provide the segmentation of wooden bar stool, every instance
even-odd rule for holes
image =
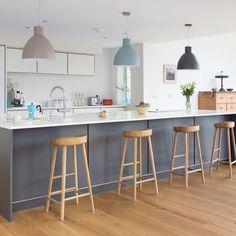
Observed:
[[[216,123],[214,126],[214,137],[213,141],[211,158],[210,169],[210,176],[212,173],[212,169],[214,164],[216,163],[217,165],[217,169],[219,172],[219,167],[220,163],[228,163],[229,167],[229,177],[232,178],[232,165],[236,163],[236,156],[235,137],[234,132],[235,122],[231,121],[227,121],[229,122]],[[221,154],[222,134],[223,129],[225,129],[227,133],[227,137],[228,161],[222,160],[221,159]],[[231,146],[232,144],[234,155],[234,161],[232,161],[231,156]],[[218,144],[216,149],[216,147],[217,131],[219,131],[218,134]],[[217,153],[217,159],[214,159],[215,153],[216,151]],[[230,134],[231,133],[232,143],[231,145]]]
[[[152,131],[151,129],[143,129],[145,130],[128,131],[124,131],[123,134],[124,138],[125,138],[122,155],[121,165],[119,177],[118,188],[118,194],[120,194],[121,189],[122,181],[132,179],[134,180],[133,187],[134,185],[134,200],[136,200],[136,186],[138,183],[141,190],[142,186],[142,183],[152,181],[156,182],[155,183],[156,194],[158,194],[158,186],[156,174],[155,164],[151,139]],[[147,138],[149,147],[151,164],[153,173],[153,178],[143,179],[142,170],[142,138]],[[131,163],[125,163],[126,152],[128,140],[129,138],[134,140],[134,149],[133,162]],[[130,166],[133,165],[134,170],[134,174],[130,176],[127,176],[123,177],[123,171],[124,167],[129,166]],[[139,165],[139,174],[137,174],[137,165]],[[137,151],[138,153],[138,161],[137,158]]]
[[[87,143],[87,135],[82,135],[80,136],[72,137],[54,138],[52,141],[53,146],[54,146],[51,165],[51,169],[49,182],[48,189],[48,193],[46,205],[46,211],[49,212],[50,200],[58,203],[52,196],[60,194],[61,198],[60,205],[61,203],[61,215],[59,219],[64,220],[65,201],[76,199],[77,205],[80,197],[90,196],[92,210],[94,213],[94,206],[93,197],[90,178],[87,159],[86,148],[85,144]],[[76,149],[79,144],[82,148],[82,156],[84,164],[85,173],[87,182],[88,192],[79,194],[78,191],[78,182],[77,159],[77,154]],[[62,155],[62,174],[58,176],[54,176],[55,167],[57,156],[58,147],[62,147],[63,154]],[[67,147],[73,147],[73,153],[74,173],[66,173],[67,157]],[[53,180],[61,178],[61,190],[59,190],[52,192]],[[74,175],[74,180],[75,186],[71,188],[66,188],[66,177]],[[75,196],[65,198],[65,194],[69,192],[74,192]]]
[[[199,125],[189,125],[191,126],[186,126],[174,127],[175,134],[174,135],[174,140],[172,152],[172,158],[170,170],[170,176],[169,181],[171,184],[174,171],[174,170],[185,169],[185,185],[187,189],[188,187],[188,174],[196,172],[201,171],[202,175],[202,180],[204,184],[205,182],[204,170],[203,165],[202,154],[200,142],[199,133],[200,129]],[[196,135],[198,151],[198,155],[200,163],[200,168],[196,169],[190,169],[189,166],[189,134],[192,133]],[[184,133],[184,154],[178,155],[176,155],[176,151],[177,139],[179,133]],[[181,158],[179,157],[184,157],[185,159],[185,164],[182,166],[174,167],[174,163],[176,158]]]

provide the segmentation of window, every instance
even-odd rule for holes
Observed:
[[[116,85],[117,91],[117,99],[119,104],[130,104],[131,102],[131,71],[129,67],[125,67],[127,68],[119,68],[117,71],[117,87]]]

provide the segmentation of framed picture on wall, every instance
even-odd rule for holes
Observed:
[[[176,83],[177,79],[176,81],[176,65],[174,65],[164,64],[163,67],[163,82],[166,83]]]

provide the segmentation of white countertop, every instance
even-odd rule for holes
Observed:
[[[126,108],[126,105],[119,104],[117,105],[107,105],[91,106],[69,106],[66,108],[71,109],[91,109],[100,108],[104,109],[109,108]],[[27,107],[14,107],[12,108],[8,108],[7,111],[27,111]],[[61,108],[63,107],[42,107],[42,110],[56,110]]]
[[[120,122],[139,121],[144,120],[167,119],[176,118],[193,117],[212,116],[236,114],[236,112],[222,112],[203,110],[198,110],[190,113],[186,113],[186,111],[176,111],[154,112],[150,112],[145,115],[140,115],[135,111],[125,111],[109,112],[107,118],[99,118],[97,114],[77,114],[73,116],[64,118],[56,118],[48,120],[47,118],[43,118],[38,120],[24,120],[12,122],[3,122],[5,121],[0,122],[0,128],[11,129],[9,130],[26,129],[36,128],[51,127],[66,126],[79,125],[92,124],[107,123]]]

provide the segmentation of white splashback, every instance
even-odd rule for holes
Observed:
[[[43,104],[47,100],[49,100],[50,91],[54,86],[58,85],[62,86],[65,90],[67,94],[67,99],[72,99],[72,94],[76,92],[83,93],[85,97],[91,96],[95,96],[97,94],[102,95],[103,98],[111,98],[111,83],[109,75],[109,49],[104,49],[102,54],[95,55],[95,76],[74,76],[52,75],[23,74],[8,74],[8,79],[11,79],[13,83],[17,83],[17,89],[23,91],[25,96],[26,104],[33,102]]]

